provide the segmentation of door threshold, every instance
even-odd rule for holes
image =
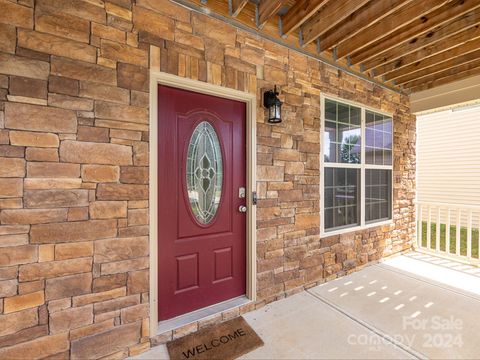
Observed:
[[[244,295],[239,297],[228,300],[200,309],[166,320],[163,320],[158,323],[157,335],[179,328],[188,324],[193,323],[208,317],[246,304],[252,301]]]

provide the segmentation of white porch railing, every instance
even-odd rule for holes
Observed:
[[[473,264],[479,265],[480,206],[476,206],[456,204],[425,202],[417,202],[417,243],[418,249],[431,252]]]

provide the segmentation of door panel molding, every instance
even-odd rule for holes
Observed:
[[[253,205],[252,192],[256,190],[256,95],[169,74],[150,69],[150,117],[149,148],[150,155],[149,162],[149,205],[150,225],[149,229],[150,249],[150,337],[157,335],[158,321],[158,223],[157,219],[158,209],[158,184],[157,180],[158,160],[158,85],[163,85],[233,100],[244,102],[246,106],[246,114],[247,176],[247,204],[248,210],[247,214],[246,265],[247,272],[246,297],[252,301],[256,301],[256,206]]]

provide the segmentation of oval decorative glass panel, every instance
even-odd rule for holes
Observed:
[[[194,130],[190,139],[187,156],[186,169],[186,179],[188,195],[192,211],[199,223],[206,225],[210,223],[217,212],[221,197],[223,178],[223,167],[221,150],[218,137],[216,132],[212,125],[206,121],[202,121]]]

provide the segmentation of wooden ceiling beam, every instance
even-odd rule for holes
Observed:
[[[312,42],[337,25],[353,13],[370,1],[370,0],[334,0],[328,2],[323,8],[307,21],[305,23],[302,27],[302,38],[303,36],[302,46],[305,46]]]
[[[412,81],[416,79],[419,79],[436,74],[449,69],[480,59],[480,48],[476,47],[478,48],[474,51],[470,52],[460,56],[451,58],[447,60],[416,71],[395,79],[396,84],[404,84]]]
[[[266,23],[277,13],[287,0],[262,0],[258,6],[258,24],[257,24],[259,28],[263,28]]]
[[[248,2],[250,0],[230,0],[231,2],[231,16],[233,17],[237,17],[243,9]]]
[[[446,68],[450,62],[454,64],[453,66],[472,60],[471,56],[479,56],[480,42],[480,38],[471,41],[447,51],[442,52],[433,56],[424,59],[389,73],[384,76],[384,80],[387,81],[395,80],[396,84],[400,84],[411,80],[415,77],[421,77],[421,74],[426,72],[433,73]]]
[[[320,51],[324,51],[329,49],[343,41],[347,40],[351,37],[364,29],[374,22],[378,21],[394,12],[400,7],[414,0],[383,0],[381,1],[372,1],[365,6],[349,16],[338,26],[332,29],[331,29],[322,36],[320,46]]]
[[[475,76],[480,75],[480,66],[478,67],[474,68],[456,73],[456,74],[435,79],[433,81],[429,82],[410,88],[408,92],[413,93],[429,89],[454,82],[460,80],[468,78]]]
[[[376,43],[362,51],[351,56],[351,63],[356,64],[378,56],[382,53],[400,45],[407,41],[414,41],[416,37],[426,33],[432,29],[443,24],[468,12],[480,7],[480,2],[477,0],[456,0],[416,20],[408,25],[400,29],[386,38],[382,38]]]
[[[453,76],[456,74],[474,69],[480,67],[480,59],[476,59],[476,60],[451,68],[432,74],[428,76],[405,83],[403,86],[405,89],[409,89],[413,88],[418,87],[425,84],[434,83],[438,80],[446,77]]]
[[[377,77],[399,70],[409,65],[443,52],[463,45],[473,40],[480,38],[480,26],[478,25],[467,29],[445,39],[445,41],[440,41],[427,46],[415,52],[405,55],[394,61],[383,65],[379,65],[370,71]]]
[[[281,17],[282,21],[282,31],[284,36],[288,35],[299,27],[316,12],[324,5],[330,0],[298,0],[288,11],[288,12]]]
[[[358,33],[347,41],[343,42],[336,47],[337,58],[343,58],[354,53],[356,53],[360,50],[391,34],[397,30],[413,22],[417,19],[447,3],[450,0],[431,0],[429,1],[415,1],[407,4],[390,15],[375,23]]]
[[[374,68],[380,65],[394,61],[401,57],[428,46],[438,41],[443,40],[466,29],[480,24],[480,9],[476,9],[434,29],[426,34],[419,37],[414,41],[406,43],[391,49],[372,59],[362,63],[364,69],[367,70]]]

